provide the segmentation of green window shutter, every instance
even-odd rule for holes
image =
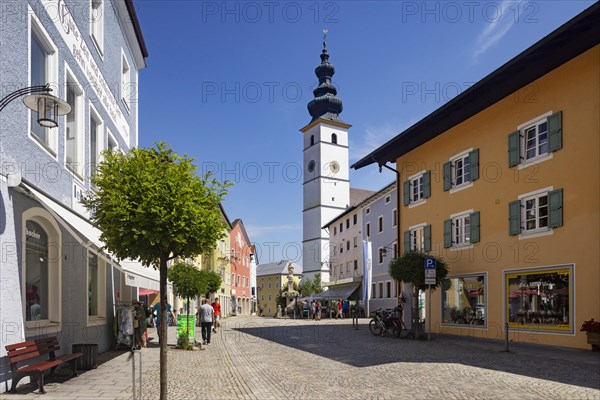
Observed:
[[[563,189],[559,189],[548,192],[548,203],[549,213],[548,224],[549,228],[554,228],[559,227],[563,225]]]
[[[452,246],[452,221],[453,220],[449,219],[444,221],[444,248],[448,248]]]
[[[520,131],[516,131],[508,135],[508,164],[510,168],[519,164],[521,159],[521,150],[520,146],[521,144]]]
[[[548,135],[548,148],[550,152],[552,152],[562,148],[562,111],[558,111],[560,112],[555,113],[548,117],[547,121]]]
[[[479,149],[475,149],[469,153],[469,166],[470,180],[473,181],[479,179]]]
[[[431,225],[426,225],[424,228],[424,252],[427,252],[431,251]]]
[[[470,216],[470,243],[476,243],[480,241],[480,212],[476,211],[478,212],[471,213]]]
[[[408,180],[403,183],[403,202],[404,206],[407,206],[410,202],[410,180],[409,182]]]
[[[519,200],[509,203],[509,235],[517,235],[521,233],[521,202]]]
[[[404,239],[404,253],[407,253],[410,249],[410,231],[406,231],[403,233]]]
[[[423,194],[424,198],[429,198],[431,195],[431,178],[430,171],[428,171],[424,173],[423,178]]]
[[[446,191],[450,190],[452,186],[452,181],[451,179],[452,175],[451,164],[452,163],[448,162],[443,165],[443,190]]]

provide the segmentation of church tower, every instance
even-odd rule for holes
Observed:
[[[312,118],[309,124],[299,130],[304,134],[303,149],[304,156],[303,205],[303,273],[306,278],[313,279],[317,273],[321,273],[321,282],[328,282],[330,278],[329,247],[329,233],[321,228],[341,213],[349,206],[350,200],[349,171],[349,150],[348,131],[351,126],[339,118],[343,109],[342,102],[337,96],[337,90],[332,83],[332,77],[335,72],[334,66],[330,64],[325,37],[321,56],[321,64],[314,70],[320,84],[313,92],[315,98],[308,103],[308,110]]]

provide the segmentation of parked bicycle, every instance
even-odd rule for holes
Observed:
[[[395,312],[381,309],[379,309],[374,312],[374,317],[369,323],[369,328],[372,334],[379,336],[391,335],[393,337],[399,337],[401,332],[401,322],[399,318]]]

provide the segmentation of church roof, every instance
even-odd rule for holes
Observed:
[[[324,39],[322,52],[320,56],[321,60],[321,64],[315,69],[315,73],[318,79],[319,83],[318,87],[312,91],[315,97],[308,105],[308,110],[312,118],[311,122],[320,119],[346,124],[339,117],[343,109],[342,99],[336,97],[337,89],[332,83],[332,78],[335,73],[335,69],[333,65],[329,63],[329,55],[326,46],[326,40]]]
[[[265,264],[261,264],[257,266],[257,276],[278,275],[288,275],[288,265],[291,263],[294,269],[293,272],[294,275],[301,275],[303,271],[303,267],[298,264],[288,260],[282,260],[278,262],[269,263]]]

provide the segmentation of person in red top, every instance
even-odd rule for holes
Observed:
[[[214,311],[214,317],[213,332],[217,334],[217,332],[216,328],[221,326],[220,325],[220,321],[219,323],[221,313],[220,312],[220,307],[219,298],[217,297],[211,305],[213,307]]]
[[[340,319],[343,319],[342,311],[343,307],[342,301],[343,300],[339,299],[337,305],[337,309],[336,320],[339,316]]]

